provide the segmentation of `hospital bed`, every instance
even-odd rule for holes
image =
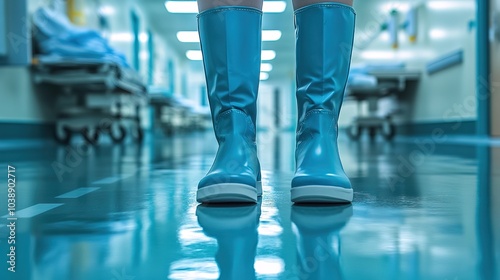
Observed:
[[[379,101],[386,97],[407,94],[413,84],[418,83],[421,74],[417,71],[410,71],[400,67],[395,67],[381,68],[374,67],[367,70],[364,74],[365,77],[373,79],[373,83],[358,83],[354,82],[349,84],[346,90],[346,99],[356,101],[358,105],[358,115],[347,129],[347,133],[350,138],[357,141],[366,130],[371,140],[375,139],[378,132],[387,140],[392,140],[396,133],[396,127],[393,121],[391,113],[383,116],[378,115],[379,107]],[[368,102],[368,113],[365,117],[361,115],[361,106],[362,102]]]
[[[68,58],[62,58],[47,56],[40,56],[35,61],[33,68],[35,84],[46,85],[56,91],[44,91],[43,94],[57,94],[55,108],[57,118],[56,123],[55,138],[59,143],[68,144],[75,134],[81,134],[88,143],[96,144],[103,133],[108,134],[114,143],[122,143],[126,137],[130,133],[136,141],[142,141],[144,133],[141,127],[140,111],[147,101],[146,88],[135,71],[116,63],[100,59]]]
[[[169,95],[162,93],[149,93],[149,104],[154,110],[154,119],[155,129],[161,129],[165,135],[171,135],[175,132],[184,132],[196,130],[202,130],[211,126],[211,117],[209,108],[195,105],[184,99],[176,96]]]

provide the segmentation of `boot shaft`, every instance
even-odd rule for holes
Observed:
[[[255,8],[232,6],[226,6],[204,11],[198,15],[198,28],[199,32],[210,107],[214,124],[216,124],[219,116],[226,111],[235,109],[244,113],[250,118],[254,131],[256,122],[256,102],[259,83],[261,56],[261,36],[262,12]],[[222,132],[216,130],[216,135]],[[217,127],[224,129],[221,125]]]
[[[325,110],[334,112],[337,120],[343,100],[350,65],[354,36],[355,14],[353,8],[342,4],[332,3],[322,3],[308,6],[296,10],[295,14],[296,36],[296,75],[299,124],[303,122],[308,111],[315,110]]]

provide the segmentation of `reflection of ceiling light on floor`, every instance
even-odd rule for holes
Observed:
[[[268,63],[262,63],[261,65],[261,69],[259,69],[263,72],[268,72],[272,71],[273,68],[272,64]]]
[[[140,54],[140,59],[145,60],[149,59],[149,52],[145,51],[141,51]]]
[[[265,80],[269,79],[269,74],[265,72],[261,72],[260,75],[260,80]]]
[[[139,41],[143,42],[147,42],[149,40],[149,36],[148,34],[144,32],[145,33],[140,33],[139,36]]]
[[[198,42],[200,41],[199,36],[197,31],[181,31],[177,32],[177,39],[181,42],[190,43],[194,42]],[[282,35],[281,31],[279,30],[263,30],[262,33],[262,41],[276,41],[280,39]]]
[[[277,257],[269,257],[266,256],[262,257],[257,257],[255,261],[254,268],[257,275],[276,276],[280,274],[284,271],[285,265],[282,259]]]
[[[173,13],[198,13],[198,7],[196,1],[166,1],[165,6],[168,12]],[[286,1],[264,1],[263,6],[263,13],[283,13],[286,8]]]
[[[186,53],[186,57],[191,60],[202,60],[202,55],[201,50],[188,50]],[[276,55],[275,51],[271,50],[263,50],[261,54],[261,59],[264,60],[273,60],[276,56]]]

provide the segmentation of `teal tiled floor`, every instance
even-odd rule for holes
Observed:
[[[500,149],[494,147],[444,143],[438,145],[424,140],[391,143],[352,143],[342,140],[340,147],[345,168],[355,187],[355,200],[352,205],[336,206],[297,206],[290,203],[289,185],[293,174],[293,134],[259,134],[259,152],[263,167],[264,195],[257,205],[235,205],[213,206],[199,205],[195,200],[196,184],[209,168],[216,148],[212,134],[177,135],[170,139],[150,139],[142,146],[135,145],[88,147],[76,144],[69,148],[49,144],[3,149],[0,161],[6,175],[7,163],[16,167],[16,208],[19,218],[16,222],[16,273],[8,272],[7,217],[1,217],[0,224],[1,279],[107,279],[385,279],[500,279]],[[7,179],[0,190],[0,216],[7,215]]]

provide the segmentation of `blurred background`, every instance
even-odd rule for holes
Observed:
[[[61,143],[71,142],[70,136],[85,136],[88,142],[108,133],[106,128],[112,124],[112,137],[117,143],[130,136],[140,139],[146,133],[167,134],[210,128],[209,115],[196,19],[197,7],[193,1],[131,1],[93,0],[14,1],[2,0],[0,4],[0,74],[1,95],[0,120],[2,138],[54,138]],[[484,24],[476,20],[479,13],[475,0],[423,0],[393,1],[355,1],[357,24],[350,79],[339,126],[352,138],[391,139],[396,135],[431,135],[436,127],[451,135],[484,136],[500,136],[500,118],[495,106],[500,104],[498,94],[493,94],[498,87],[498,14],[493,0],[490,9],[483,11]],[[296,123],[293,10],[290,1],[264,1],[263,42],[258,124],[260,130],[293,130]]]

